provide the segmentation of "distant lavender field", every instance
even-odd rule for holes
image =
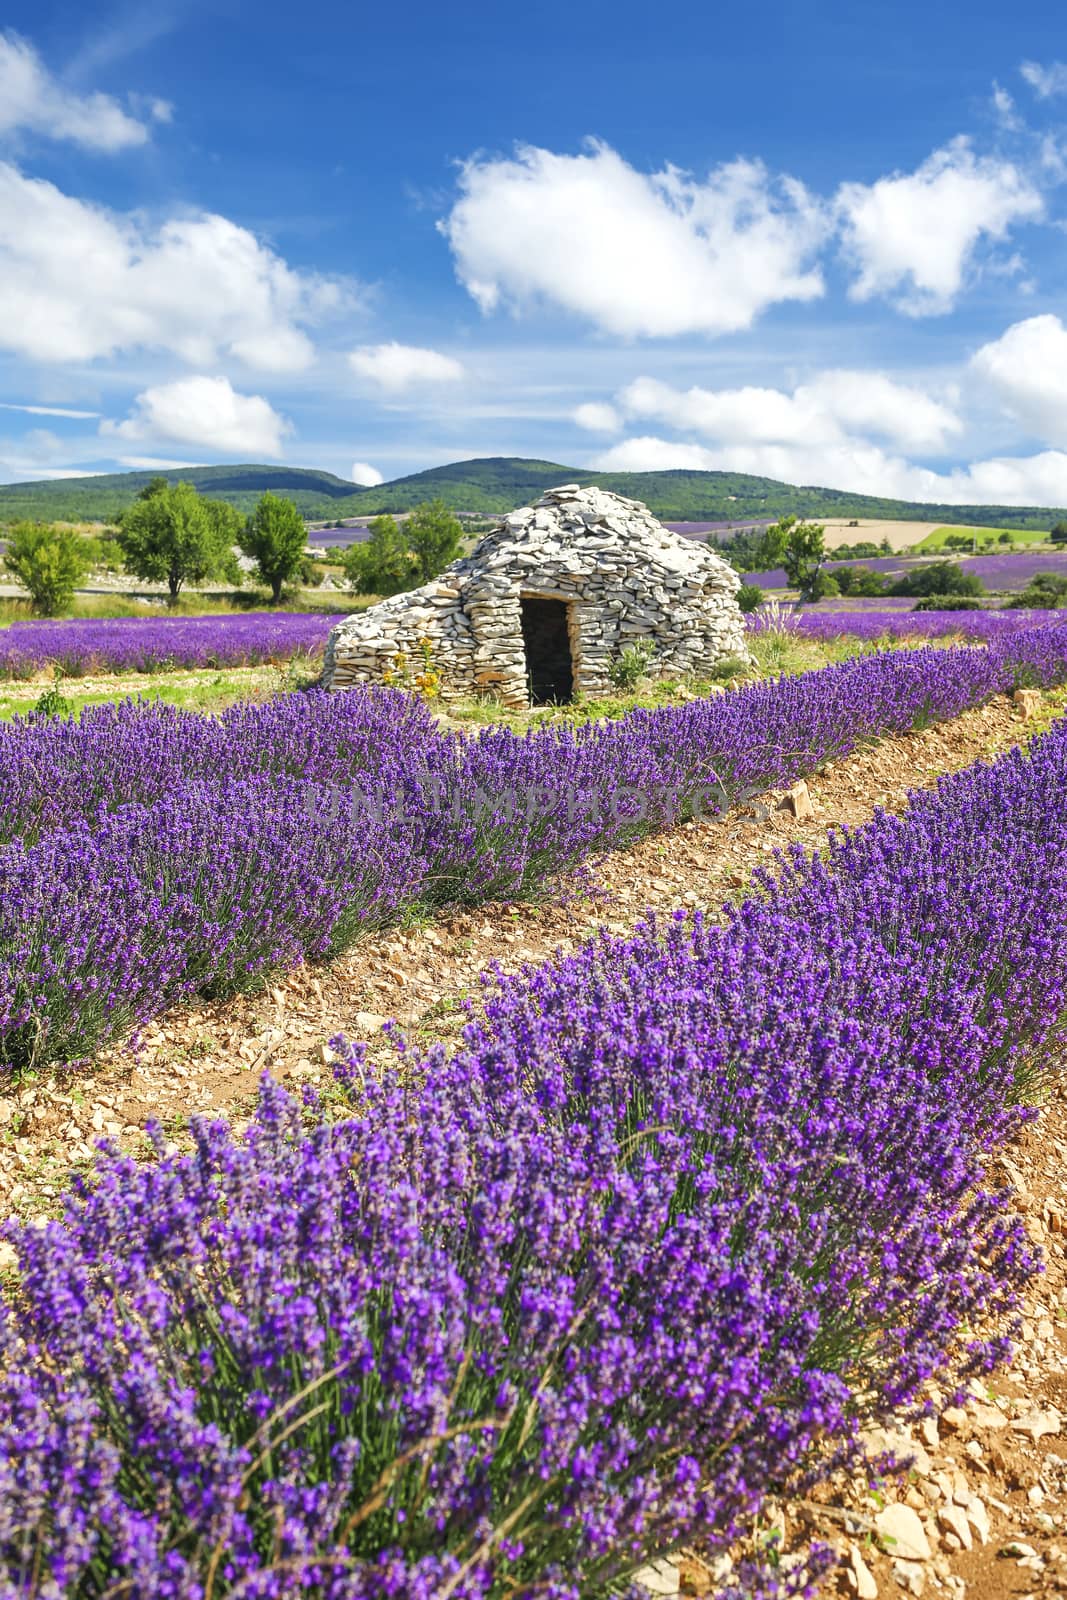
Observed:
[[[155,671],[172,668],[241,666],[322,653],[327,635],[339,617],[312,613],[245,614],[186,618],[136,618],[17,622],[0,632],[0,677],[24,678],[45,667],[56,666],[69,675],[79,677],[91,672]]]
[[[1035,551],[1022,551],[962,558],[957,561],[964,571],[977,575],[989,590],[1001,592],[1022,592],[1035,574],[1041,572],[1055,572],[1067,577],[1067,551]],[[905,560],[899,555],[873,558],[862,558],[851,561],[829,561],[825,564],[827,571],[845,565],[869,568],[887,575],[908,571],[919,563]],[[787,576],[781,568],[757,573],[745,574],[745,580],[765,590],[781,589],[787,587]],[[946,552],[941,559],[952,559],[952,552]]]
[[[803,610],[786,612],[784,616],[776,619],[761,611],[750,614],[746,620],[749,630],[757,633],[781,626],[824,641],[847,636],[869,643],[887,637],[931,639],[954,636],[987,643],[1027,628],[1061,619],[1063,612],[1026,610],[996,611],[943,611],[918,613],[885,610],[883,601],[878,610]]]
[[[887,574],[902,573],[906,568],[907,564],[899,554],[889,556],[828,561],[824,566],[829,570],[842,566],[862,567]],[[780,568],[762,572],[744,574],[744,580],[763,589],[773,589],[787,587],[787,576],[784,570]]]
[[[989,589],[1013,592],[1023,591],[1036,573],[1051,572],[1067,577],[1067,551],[1054,550],[1033,552],[1024,551],[978,556],[964,559],[960,564],[966,571],[977,575]]]

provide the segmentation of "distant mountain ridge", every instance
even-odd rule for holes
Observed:
[[[738,521],[792,514],[811,519],[853,517],[1042,529],[1067,516],[1065,508],[964,506],[897,500],[811,486],[795,486],[765,477],[716,471],[598,472],[535,459],[479,458],[432,468],[366,489],[324,471],[260,464],[201,466],[158,472],[145,471],[0,485],[0,522],[29,519],[107,522],[114,519],[156,475],[191,482],[201,491],[248,511],[266,488],[291,497],[306,517],[321,520],[408,510],[422,501],[439,497],[455,510],[484,515],[502,513],[529,502],[559,483],[594,484],[648,504],[653,513],[665,521]]]

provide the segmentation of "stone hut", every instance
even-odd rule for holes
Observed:
[[[566,485],[547,491],[535,506],[516,509],[433,582],[383,601],[341,622],[328,637],[322,682],[331,690],[362,681],[380,681],[402,651],[417,668],[420,640],[429,640],[444,699],[491,693],[514,708],[606,692],[610,688],[609,667],[626,647],[650,639],[655,648],[647,670],[651,676],[702,675],[727,658],[747,659],[743,621],[735,596],[740,580],[727,563],[701,543],[671,533],[642,504],[593,487]]]

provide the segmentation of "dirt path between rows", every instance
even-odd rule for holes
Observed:
[[[1035,723],[1004,697],[936,728],[894,738],[828,767],[808,785],[815,815],[800,819],[774,795],[719,820],[690,823],[604,859],[595,870],[601,893],[566,903],[495,905],[445,915],[432,925],[363,941],[329,965],[299,968],[258,995],[187,1007],[145,1028],[139,1049],[109,1052],[92,1073],[56,1074],[0,1097],[0,1216],[52,1211],[72,1169],[90,1161],[94,1141],[105,1134],[136,1153],[149,1118],[179,1137],[190,1115],[216,1112],[244,1116],[263,1070],[294,1084],[328,1080],[331,1036],[374,1038],[386,1018],[396,1018],[418,1043],[454,1038],[465,1021],[464,1001],[478,994],[480,974],[495,961],[508,971],[574,947],[599,927],[626,931],[648,910],[718,906],[745,886],[753,871],[794,840],[818,849],[834,825],[860,825],[880,806],[899,810],[909,790],[1009,748],[1063,708],[1064,694],[1047,698]],[[1024,1336],[1014,1361],[961,1407],[915,1430],[903,1425],[889,1441],[917,1458],[910,1477],[872,1494],[864,1481],[852,1480],[830,1511],[789,1506],[780,1520],[787,1548],[815,1534],[836,1544],[846,1561],[826,1589],[865,1600],[938,1593],[981,1600],[1067,1590],[1067,1101],[1056,1100],[1008,1153],[1003,1174],[1017,1186],[1031,1235],[1047,1249],[1048,1269],[1025,1305]],[[700,1591],[710,1575],[690,1560],[677,1573],[683,1587]],[[893,1538],[874,1525],[889,1502],[898,1521]]]

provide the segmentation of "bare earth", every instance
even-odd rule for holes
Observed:
[[[899,810],[907,791],[1008,748],[1031,731],[1010,701],[1002,699],[935,729],[891,739],[831,767],[810,783],[815,819],[800,822],[772,796],[721,821],[691,823],[603,860],[596,873],[604,894],[561,904],[494,905],[442,917],[432,926],[363,941],[329,966],[300,968],[258,995],[189,1007],[146,1028],[139,1049],[112,1051],[93,1073],[59,1074],[0,1097],[0,1216],[53,1210],[71,1169],[89,1162],[94,1141],[105,1135],[134,1152],[144,1148],[143,1125],[154,1118],[178,1139],[190,1114],[245,1115],[263,1071],[292,1083],[325,1081],[330,1073],[327,1040],[341,1032],[371,1040],[391,1016],[419,1043],[455,1038],[465,1019],[464,1002],[479,991],[479,975],[496,960],[508,971],[574,947],[600,926],[625,931],[647,910],[720,906],[792,840],[818,849],[832,825],[862,825],[878,806]],[[872,1600],[922,1593],[980,1599],[1067,1591],[1067,1125],[1067,1099],[1057,1096],[1002,1162],[1034,1238],[1046,1247],[1048,1270],[1027,1301],[1023,1340],[1013,1363],[967,1404],[895,1441],[898,1453],[917,1456],[911,1475],[872,1497],[863,1479],[845,1485],[826,1505],[790,1506],[776,1518],[787,1548],[814,1535],[831,1540],[848,1559],[827,1590]],[[916,1550],[879,1532],[875,1523],[889,1499],[919,1518]],[[698,1558],[675,1567],[682,1586],[699,1592],[711,1578]],[[0,1268],[11,1260],[9,1247],[0,1243]],[[877,1435],[871,1449],[886,1449],[885,1437]]]
[[[861,519],[854,523],[849,519],[824,521],[826,547],[830,549],[865,541],[880,542],[887,539],[894,553],[909,549],[944,524],[935,522],[920,522]]]

